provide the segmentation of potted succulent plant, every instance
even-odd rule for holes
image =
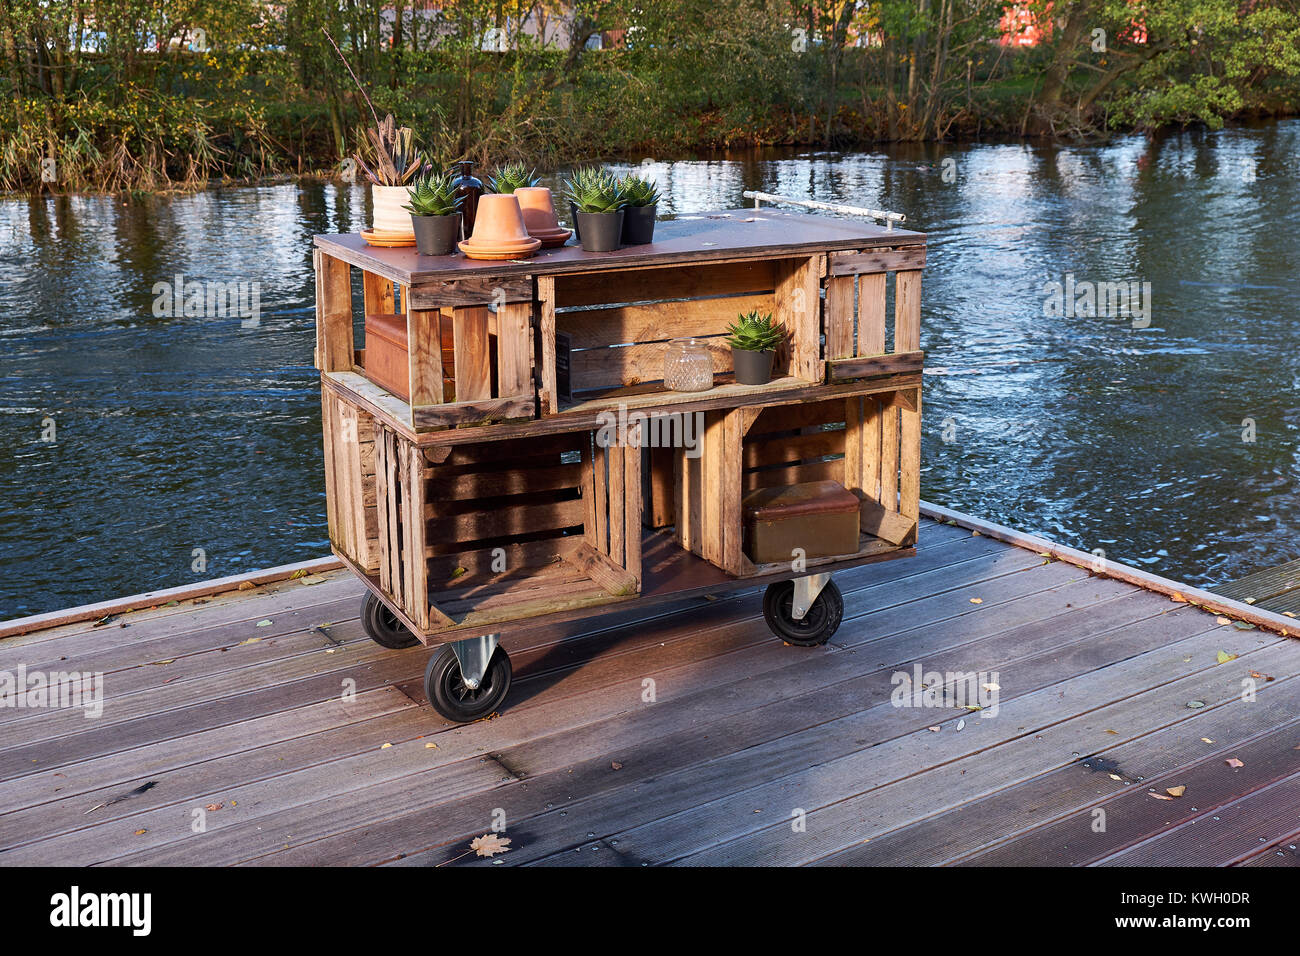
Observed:
[[[579,239],[585,251],[604,252],[616,250],[620,244],[624,218],[622,189],[618,179],[607,170],[590,168],[578,170],[564,186],[573,211]]]
[[[451,254],[460,235],[462,198],[451,175],[434,172],[431,167],[426,167],[409,186],[409,203],[404,207],[410,214],[410,219],[415,235],[417,250],[420,255],[440,256]]]
[[[415,148],[413,132],[408,127],[397,128],[393,117],[390,113],[378,125],[366,130],[374,153],[369,163],[358,153],[354,159],[372,183],[373,215],[373,230],[391,236],[411,235],[411,222],[404,209],[408,196],[407,184],[413,179],[423,164],[423,160]]]
[[[624,222],[622,240],[623,245],[649,244],[653,239],[658,202],[661,197],[653,181],[629,173],[620,181],[624,196]]]
[[[739,315],[737,320],[727,326],[728,343],[731,347],[736,382],[740,384],[761,385],[770,382],[775,351],[787,335],[783,325],[773,321],[772,313],[763,313],[753,310]]]
[[[541,181],[534,169],[527,168],[522,162],[511,162],[499,168],[489,179],[489,186],[492,191],[499,194],[512,193],[519,188],[535,187]]]

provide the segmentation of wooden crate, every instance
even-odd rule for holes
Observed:
[[[508,441],[472,443],[424,449],[377,422],[374,441],[379,554],[373,582],[422,638],[463,629],[486,631],[505,622],[600,605],[635,597],[641,584],[641,458],[635,449],[599,447],[589,429]]]
[[[835,479],[861,499],[861,539],[858,553],[807,560],[808,567],[908,547],[914,544],[919,516],[920,388],[914,387],[880,392],[865,391],[814,402],[745,407],[706,414],[700,457],[691,458],[680,448],[676,454],[674,478],[676,536],[681,546],[734,575],[750,576],[779,570],[778,565],[756,565],[744,554],[741,500],[752,489]]]
[[[824,290],[825,353],[828,383],[865,379],[880,375],[920,372],[924,357],[920,347],[920,307],[921,279],[926,253],[925,245],[910,244],[892,248],[879,248],[857,252],[829,252]],[[893,295],[892,336],[887,311],[891,284]]]
[[[573,402],[570,408],[623,404],[636,407],[700,400],[701,393],[671,393],[662,388],[664,355],[669,339],[691,336],[705,340],[712,356],[716,385],[741,398],[747,393],[821,383],[824,373],[820,350],[820,293],[821,255],[538,277],[540,372],[539,398],[543,415],[562,411],[557,385],[556,334],[569,344],[568,366]],[[765,386],[736,386],[724,329],[741,313],[754,309],[771,313],[791,331],[788,345],[777,356],[773,384]]]
[[[355,349],[350,265],[319,250],[315,250],[317,321],[316,367],[372,407],[417,432],[536,417],[536,400],[533,370],[534,295],[531,276],[477,276],[453,282],[425,282],[410,287],[362,269],[365,314],[404,314],[407,324],[409,400],[396,396],[364,376],[364,352]],[[452,370],[443,366],[444,348],[454,354],[455,401],[448,401],[447,381]]]

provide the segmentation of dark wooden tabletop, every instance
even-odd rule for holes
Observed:
[[[462,254],[436,257],[418,255],[414,247],[386,248],[368,246],[359,234],[317,235],[314,242],[324,253],[403,284],[489,275],[578,273],[630,267],[704,263],[716,261],[922,244],[926,234],[900,229],[888,230],[872,223],[763,208],[684,214],[675,219],[657,222],[655,242],[604,253],[584,252],[574,239],[561,248],[542,250],[530,259],[498,261],[471,260]]]

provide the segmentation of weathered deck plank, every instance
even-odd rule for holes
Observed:
[[[954,527],[925,523],[917,556],[836,575],[845,599],[845,621],[830,646],[814,649],[783,647],[763,626],[757,590],[645,610],[629,605],[596,619],[506,634],[517,680],[501,717],[462,727],[447,724],[424,703],[419,686],[426,653],[385,651],[365,640],[356,617],[362,586],[341,572],[307,588],[293,581],[126,615],[104,628],[73,624],[0,642],[0,666],[103,671],[108,685],[104,716],[90,721],[79,710],[0,710],[0,863],[429,864],[486,865],[463,851],[504,810],[513,846],[507,864],[908,863],[1295,864],[1300,819],[1300,643],[1265,631],[1240,630],[1166,597]],[[895,673],[925,670],[998,672],[1000,716],[892,705]],[[1261,672],[1256,702],[1242,701],[1240,681]],[[198,835],[191,828],[194,810],[219,805]],[[1186,796],[1162,802],[1147,793],[1187,784]],[[1097,808],[1112,821],[1103,835],[1088,827]],[[790,828],[795,808],[806,813],[806,832]],[[147,793],[107,802],[150,781]],[[1234,754],[1246,765],[1236,772],[1222,762]],[[655,701],[644,700],[646,678],[654,679]],[[1220,665],[1218,650],[1239,655]]]

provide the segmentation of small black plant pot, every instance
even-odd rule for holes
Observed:
[[[732,353],[735,375],[735,380],[738,384],[755,385],[763,385],[771,381],[772,367],[776,350],[752,351],[733,348]]]
[[[624,206],[624,221],[622,237],[622,245],[633,245],[648,244],[652,242],[654,232],[657,208],[657,204],[646,206]]]
[[[624,209],[613,213],[591,213],[577,212],[575,218],[582,248],[590,252],[605,252],[618,250],[623,229]]]
[[[413,214],[411,218],[416,240],[417,251],[420,255],[435,256],[449,255],[455,251],[460,232],[461,214],[455,213],[450,215],[438,216],[418,216]]]

